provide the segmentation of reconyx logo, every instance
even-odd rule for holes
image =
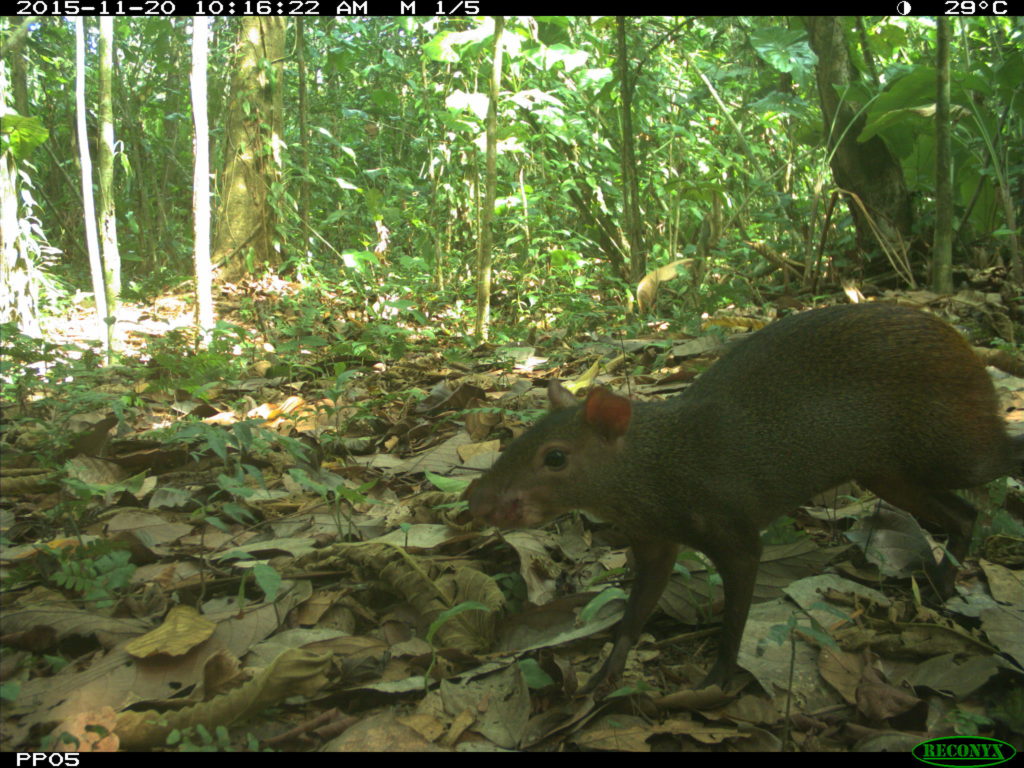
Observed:
[[[936,766],[963,768],[978,768],[995,765],[1011,760],[1017,751],[1011,745],[999,740],[980,737],[944,737],[930,740],[920,743],[913,748],[912,753],[917,759],[925,763]]]

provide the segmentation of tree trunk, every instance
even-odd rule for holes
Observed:
[[[844,190],[858,196],[883,237],[891,241],[904,242],[910,239],[912,226],[912,210],[901,167],[883,140],[877,135],[863,143],[857,142],[866,120],[856,105],[840,97],[850,83],[850,74],[853,70],[844,38],[841,19],[834,17],[805,17],[805,23],[809,32],[811,46],[819,58],[816,74],[829,150],[832,154],[831,165],[836,183]],[[864,250],[874,250],[878,241],[859,205],[850,200],[850,208],[857,230],[858,245]]]
[[[477,296],[477,314],[475,328],[477,338],[486,339],[488,332],[490,301],[492,250],[493,239],[492,222],[496,193],[497,106],[500,93],[502,58],[501,38],[504,26],[504,18],[500,16],[495,19],[494,42],[488,109],[486,120],[486,161],[484,198],[480,206],[481,223],[478,253]]]

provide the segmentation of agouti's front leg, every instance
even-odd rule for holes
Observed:
[[[732,531],[733,539],[727,543],[723,541],[719,546],[707,547],[706,552],[716,567],[723,581],[724,599],[723,621],[716,660],[708,674],[697,687],[702,688],[712,685],[724,686],[735,670],[738,652],[750,607],[762,550],[759,532],[752,528],[746,531]]]
[[[671,541],[644,540],[632,541],[633,565],[635,576],[623,619],[617,625],[613,649],[601,669],[580,690],[581,694],[594,693],[602,695],[611,691],[620,679],[629,651],[636,643],[647,619],[657,604],[673,568],[678,547]]]

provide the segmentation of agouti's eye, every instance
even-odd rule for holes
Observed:
[[[559,470],[563,469],[567,466],[568,460],[567,454],[563,451],[559,449],[552,449],[545,454],[543,463],[545,467],[555,470]]]

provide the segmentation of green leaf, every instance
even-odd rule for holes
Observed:
[[[458,63],[460,60],[460,56],[453,48],[453,42],[451,39],[454,34],[453,32],[441,32],[423,46],[424,54],[429,58],[435,61],[449,63]]]
[[[481,120],[485,119],[487,114],[489,100],[487,94],[476,92],[468,92],[456,90],[446,98],[445,104],[449,109],[457,111],[469,111]]]
[[[470,479],[461,477],[457,478],[443,476],[427,471],[425,474],[427,479],[438,489],[446,493],[461,493],[469,485]]]
[[[603,590],[586,604],[580,614],[580,620],[585,624],[595,619],[599,611],[608,603],[617,600],[625,600],[627,597],[626,593],[620,588],[616,587],[610,587]]]
[[[426,641],[431,644],[436,633],[445,623],[455,616],[463,612],[471,610],[477,610],[487,612],[490,610],[487,606],[475,601],[466,601],[442,612],[438,616],[431,624],[426,635]]]
[[[750,33],[750,41],[753,48],[764,61],[780,72],[792,74],[797,83],[804,84],[810,80],[817,62],[817,57],[808,44],[805,32],[778,28],[755,30]]]
[[[37,117],[25,117],[9,111],[0,121],[0,134],[8,136],[12,152],[18,160],[27,158],[33,150],[49,139],[49,131],[45,128],[41,119]]]
[[[545,688],[554,684],[554,680],[542,669],[535,659],[529,658],[524,658],[517,663],[529,688],[536,690]]]
[[[274,568],[267,564],[263,563],[259,563],[254,566],[252,570],[256,583],[264,594],[268,602],[274,602],[282,582],[282,577]]]
[[[20,684],[15,681],[7,681],[9,682],[0,683],[0,700],[14,702],[19,694],[20,688]]]

